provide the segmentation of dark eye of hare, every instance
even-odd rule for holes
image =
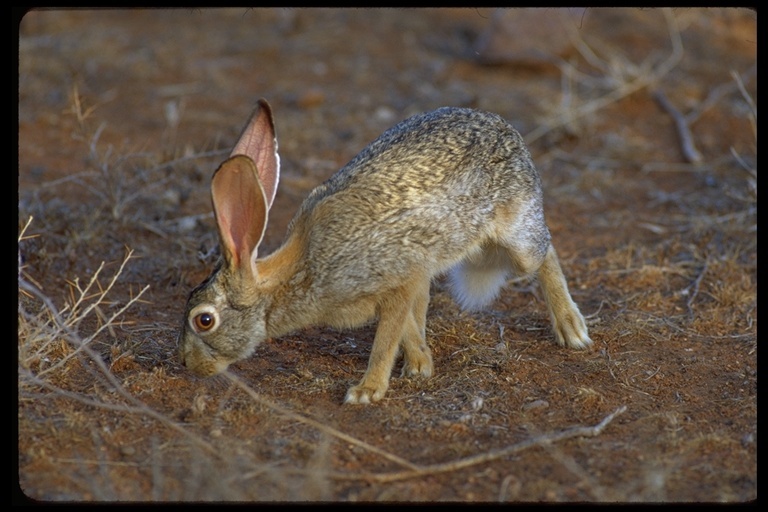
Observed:
[[[196,328],[200,331],[208,331],[213,327],[215,323],[215,319],[213,315],[209,313],[201,313],[194,317],[194,323]]]

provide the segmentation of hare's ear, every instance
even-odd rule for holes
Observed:
[[[267,101],[261,98],[248,123],[241,134],[230,156],[245,155],[251,158],[255,164],[267,199],[267,208],[271,207],[278,186],[280,170],[280,161],[278,153],[278,145],[275,132],[271,109]]]
[[[230,270],[247,270],[250,275],[255,275],[255,265],[258,247],[261,241],[267,224],[268,208],[267,199],[253,160],[243,155],[235,155],[224,162],[214,174],[211,184],[212,200],[221,243],[222,252]]]

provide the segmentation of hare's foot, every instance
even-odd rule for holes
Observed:
[[[431,377],[433,373],[433,362],[430,350],[425,342],[421,341],[421,343],[409,345],[404,345],[404,362],[401,373],[401,377],[418,376]]]
[[[588,347],[592,344],[584,319],[575,304],[571,302],[571,307],[560,309],[551,313],[554,333],[558,344],[569,348],[580,349],[584,349]]]
[[[348,391],[345,398],[344,403],[351,404],[368,404],[380,400],[386,392],[388,387],[388,383],[386,379],[382,382],[377,383],[368,381],[365,377],[360,384],[351,387]]]

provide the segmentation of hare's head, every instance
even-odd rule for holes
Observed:
[[[215,171],[211,184],[211,194],[220,241],[222,260],[210,277],[193,290],[189,296],[179,337],[179,355],[182,362],[194,373],[200,376],[208,376],[221,372],[231,363],[249,356],[266,337],[265,309],[270,299],[259,288],[260,278],[256,269],[257,251],[267,224],[268,212],[274,198],[279,178],[279,160],[271,110],[265,101],[261,100],[229,158]]]

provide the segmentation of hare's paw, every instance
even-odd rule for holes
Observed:
[[[589,347],[592,343],[583,317],[578,310],[572,309],[571,311],[560,313],[553,323],[558,344],[569,348],[582,349]]]
[[[387,382],[377,385],[372,385],[364,380],[364,381],[357,385],[350,388],[347,393],[344,402],[348,404],[368,404],[380,400],[384,395],[388,387],[388,383]]]
[[[420,376],[427,377],[431,377],[433,373],[433,363],[431,354],[428,347],[424,346],[410,351],[405,352],[403,367],[401,373],[401,377]]]

